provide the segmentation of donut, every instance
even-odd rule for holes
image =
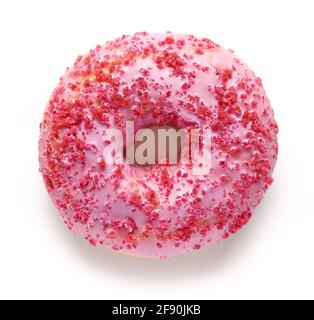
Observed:
[[[87,54],[79,56],[72,67],[68,68],[54,90],[46,107],[40,127],[39,152],[40,171],[49,195],[68,228],[84,238],[93,246],[103,246],[117,252],[143,257],[164,258],[189,252],[223,240],[240,230],[247,223],[273,181],[272,176],[278,153],[278,127],[273,110],[263,88],[262,81],[231,50],[227,50],[209,39],[170,33],[153,35],[145,32],[141,32],[99,45]],[[127,122],[133,123],[135,132],[147,128],[168,126],[177,130],[186,128],[190,133],[192,129],[211,130],[210,145],[206,150],[211,152],[210,170],[202,175],[195,175],[191,163],[178,162],[173,164],[166,161],[148,165],[130,164],[126,161],[108,163],[103,151],[113,142],[108,138],[107,129],[120,130],[125,141]]]

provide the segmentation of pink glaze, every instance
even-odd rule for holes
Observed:
[[[169,33],[165,35],[150,35],[146,33],[138,33],[132,36],[124,36],[103,46],[98,46],[87,55],[78,57],[73,67],[68,69],[51,96],[40,129],[39,153],[40,167],[48,192],[68,227],[88,240],[91,245],[103,245],[116,251],[149,257],[167,257],[198,249],[210,243],[219,241],[236,232],[247,223],[271,183],[278,150],[277,139],[278,128],[274,118],[273,111],[263,89],[261,80],[242,62],[230,50],[226,50],[209,40]],[[212,129],[212,170],[208,176],[193,176],[190,165],[155,165],[148,168],[126,165],[106,165],[102,156],[105,144],[104,131],[108,128],[125,129],[125,122],[135,120],[135,130],[148,126],[169,124],[176,127]]]

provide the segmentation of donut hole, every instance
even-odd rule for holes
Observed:
[[[155,125],[138,130],[135,134],[134,146],[133,143],[125,147],[125,157],[127,162],[131,165],[142,167],[146,167],[159,164],[160,165],[175,165],[180,163],[182,150],[186,144],[186,137],[182,133],[181,129],[175,127],[170,125],[165,125],[159,126]]]

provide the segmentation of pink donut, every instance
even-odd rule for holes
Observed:
[[[101,245],[119,252],[146,257],[168,257],[199,249],[211,243],[218,242],[236,232],[247,223],[271,183],[278,152],[277,136],[278,127],[269,101],[262,86],[262,82],[231,50],[227,50],[207,39],[169,33],[162,35],[152,35],[144,32],[126,36],[97,47],[86,55],[78,57],[75,63],[61,78],[48,103],[40,129],[39,152],[40,170],[49,194],[69,229],[84,237],[92,245]],[[107,164],[103,154],[107,142],[105,131],[109,128],[120,129],[125,136],[126,121],[134,121],[135,131],[146,127],[170,125],[176,127],[211,129],[211,170],[205,175],[194,175],[190,164],[157,164],[144,167],[125,163]]]

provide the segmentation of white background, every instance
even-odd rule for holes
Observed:
[[[314,19],[314,1],[221,1],[187,1],[181,0],[133,1],[77,1],[11,1],[0,1],[0,99],[1,104],[0,123],[1,154],[0,161],[1,174],[0,179],[0,299],[18,298],[43,299],[49,298],[116,299],[250,299],[259,298],[263,299],[314,298],[314,205],[313,143],[314,113],[314,47],[313,43]],[[249,224],[237,234],[219,245],[214,245],[199,252],[160,261],[121,256],[100,248],[92,248],[83,240],[68,231],[55,211],[45,190],[38,169],[37,152],[38,128],[45,105],[59,77],[78,55],[108,40],[138,31],[162,33],[168,30],[210,38],[226,47],[231,48],[262,77],[280,127],[280,154],[274,177],[275,182]]]

